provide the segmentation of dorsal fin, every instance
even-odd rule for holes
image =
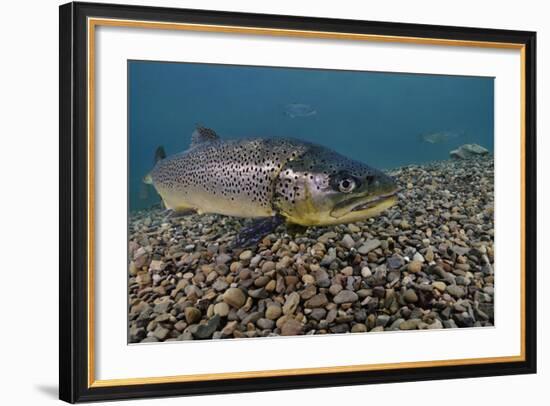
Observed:
[[[200,126],[198,126],[195,130],[192,135],[191,148],[203,143],[215,141],[219,139],[218,135],[211,129]]]
[[[160,146],[156,149],[154,159],[154,164],[155,164],[161,160],[165,159],[166,157],[166,153],[163,147],[161,146]]]

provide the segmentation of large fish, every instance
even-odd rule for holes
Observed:
[[[278,138],[263,138],[222,140],[210,129],[199,127],[193,133],[191,147],[185,151],[166,158],[161,151],[157,158],[158,162],[144,180],[154,185],[168,209],[179,211],[193,210],[199,213],[214,213],[231,216],[266,219],[261,225],[265,230],[266,224],[277,225],[276,219],[303,226],[320,226],[355,222],[378,214],[396,203],[397,186],[391,178],[382,172],[357,161],[352,160],[325,147],[296,139]]]

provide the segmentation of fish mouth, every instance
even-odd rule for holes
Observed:
[[[374,198],[369,200],[365,202],[352,207],[353,208],[349,211],[358,211],[367,209],[375,207],[382,202],[396,196],[399,190],[397,188],[395,191],[374,197]]]
[[[340,203],[332,210],[330,214],[332,217],[339,218],[349,214],[356,215],[364,214],[366,218],[376,214],[394,205],[397,201],[397,193],[399,192],[400,188],[395,188],[389,192],[365,199],[365,196],[362,196],[350,199]]]

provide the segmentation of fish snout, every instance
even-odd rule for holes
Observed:
[[[366,186],[370,193],[375,194],[391,194],[396,193],[399,189],[397,183],[394,178],[378,170],[375,174],[371,174],[366,176],[365,182]]]

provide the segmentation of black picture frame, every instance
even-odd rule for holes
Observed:
[[[76,402],[168,396],[243,392],[427,380],[536,373],[536,89],[536,32],[348,20],[150,7],[84,3],[71,3],[60,6],[60,91],[59,121],[60,125],[60,271],[59,276],[60,352],[60,399],[72,403]],[[525,153],[524,184],[525,270],[524,302],[525,306],[525,358],[517,362],[409,368],[360,372],[319,373],[315,374],[261,378],[228,379],[209,381],[141,384],[106,387],[90,387],[88,379],[88,283],[86,271],[88,265],[87,240],[87,211],[89,202],[87,179],[87,21],[88,17],[97,17],[154,21],[320,31],[425,38],[519,44],[524,46],[525,58],[524,108]]]

